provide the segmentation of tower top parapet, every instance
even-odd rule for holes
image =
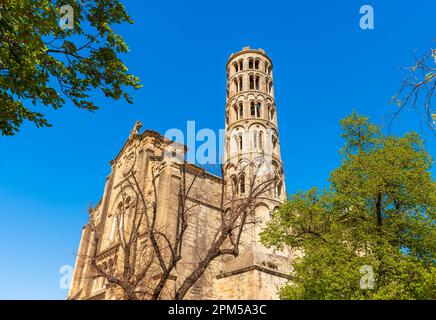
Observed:
[[[257,49],[252,48],[249,46],[245,46],[239,51],[235,53],[231,53],[226,66],[227,67],[230,62],[236,57],[240,55],[249,53],[258,54],[263,56],[268,59],[271,63],[272,65],[272,61],[271,58],[267,55],[265,50],[261,48]]]

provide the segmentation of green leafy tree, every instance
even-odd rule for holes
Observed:
[[[329,189],[321,191],[314,189],[293,195],[276,213],[260,236],[266,246],[282,247],[286,245],[301,253],[294,261],[291,281],[280,290],[280,297],[286,299],[436,299],[436,272],[435,261],[436,239],[435,217],[436,201],[436,185],[429,172],[432,161],[417,133],[409,133],[402,137],[384,136],[379,127],[369,123],[368,119],[355,113],[341,121],[345,146],[341,151],[343,158],[342,165],[331,173]]]
[[[40,109],[47,107],[58,109],[64,105],[67,99],[79,108],[93,111],[98,109],[88,94],[95,89],[99,89],[108,97],[115,99],[123,97],[131,104],[131,98],[125,90],[129,87],[140,88],[139,79],[128,72],[127,68],[120,59],[120,55],[128,52],[128,48],[121,36],[114,32],[112,25],[124,23],[133,23],[122,4],[117,0],[71,0],[67,1],[45,0],[9,0],[0,2],[0,130],[3,135],[14,135],[25,120],[31,121],[38,127],[51,126]],[[62,7],[67,4],[71,7]]]

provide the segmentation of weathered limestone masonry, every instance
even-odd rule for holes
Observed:
[[[238,173],[245,162],[256,162],[257,158],[265,160],[274,173],[279,179],[275,189],[263,198],[261,203],[256,208],[256,220],[264,223],[258,223],[244,234],[245,245],[239,257],[226,263],[214,284],[218,299],[272,299],[277,297],[277,288],[285,282],[289,273],[290,255],[288,251],[276,252],[267,249],[259,243],[258,235],[271,212],[284,201],[286,195],[278,135],[277,116],[274,94],[273,77],[273,63],[263,49],[255,50],[246,47],[242,51],[231,55],[227,65],[226,141],[225,154],[226,179],[231,182],[232,176]]]
[[[286,196],[279,142],[271,60],[262,49],[255,50],[247,47],[241,51],[230,56],[227,67],[226,139],[224,164],[226,174],[223,178],[227,184],[231,185],[244,162],[254,161],[258,158],[269,159],[270,166],[278,178],[273,190],[269,191],[261,200],[255,209],[255,219],[262,222],[244,230],[239,257],[217,259],[200,280],[190,291],[186,298],[191,299],[276,299],[278,287],[289,279],[291,254],[286,250],[279,252],[264,248],[259,242],[258,234],[271,212],[283,202]],[[168,160],[163,154],[171,154],[183,158],[186,151],[186,147],[166,139],[158,133],[150,130],[139,133],[141,126],[138,121],[116,158],[110,162],[111,172],[107,178],[102,199],[89,213],[97,228],[104,236],[98,251],[99,263],[116,263],[120,261],[119,246],[113,234],[115,214],[121,200],[120,184],[133,173],[137,177],[145,196],[149,195],[152,189],[151,178],[153,171],[157,179],[159,224],[171,233],[177,202],[177,191],[181,181],[180,164]],[[222,179],[194,165],[188,165],[187,180],[197,176],[190,201],[196,204],[195,216],[190,217],[190,224],[187,230],[182,257],[173,280],[175,285],[191,269],[194,259],[203,248],[213,233],[214,222],[219,216],[219,196]],[[88,224],[83,227],[71,288],[67,299],[114,299],[114,289],[104,284],[102,279],[93,279],[89,260],[93,247],[93,232]],[[172,288],[168,287],[163,298],[170,298]]]

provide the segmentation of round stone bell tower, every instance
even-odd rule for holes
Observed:
[[[273,207],[283,202],[285,198],[284,178],[280,153],[280,142],[278,134],[277,109],[274,98],[273,63],[264,50],[245,47],[242,51],[231,55],[227,65],[227,90],[225,119],[226,123],[225,166],[228,179],[233,180],[232,174],[236,174],[238,170],[241,170],[241,163],[249,163],[262,164],[262,171],[258,175],[271,173],[278,179],[274,189],[268,195]],[[233,173],[230,168],[237,168]],[[238,172],[239,176],[243,173]]]
[[[255,200],[256,204],[252,217],[257,223],[246,225],[241,238],[240,253],[238,257],[225,262],[218,278],[218,292],[224,290],[223,298],[230,299],[272,299],[277,298],[277,287],[287,281],[289,273],[288,267],[290,262],[288,251],[276,252],[261,245],[259,235],[263,227],[273,211],[286,200],[286,196],[278,133],[277,110],[274,95],[273,64],[271,60],[264,50],[246,47],[240,51],[231,55],[227,63],[227,82],[225,120],[226,125],[225,138],[224,167],[224,177],[229,194],[232,199],[245,198],[250,189],[266,180],[274,181],[265,193]]]

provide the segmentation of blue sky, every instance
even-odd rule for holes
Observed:
[[[354,109],[369,116],[376,123],[386,126],[389,114],[395,109],[389,101],[399,88],[401,77],[400,67],[412,65],[415,52],[422,53],[435,43],[436,5],[435,0],[397,1],[238,1],[143,1],[125,0],[125,4],[136,24],[117,27],[132,50],[124,59],[130,70],[142,79],[143,89],[132,92],[135,102],[132,106],[122,101],[107,100],[97,93],[92,96],[102,108],[96,114],[78,110],[69,105],[59,111],[46,111],[54,127],[42,130],[26,123],[17,136],[0,138],[0,299],[65,299],[66,291],[59,288],[59,268],[63,265],[73,265],[82,227],[86,221],[88,205],[96,204],[102,195],[105,179],[110,170],[109,161],[114,158],[136,120],[140,120],[145,127],[164,133],[169,128],[186,129],[187,120],[195,120],[197,129],[210,128],[217,131],[224,126],[225,88],[225,64],[230,54],[248,46],[265,49],[273,61],[280,141],[288,194],[316,186],[326,186],[329,174],[339,163],[338,151],[343,143],[338,122]],[[436,138],[421,127],[418,113],[410,112],[402,115],[394,124],[393,133],[400,134],[415,129],[427,140],[426,145],[431,154],[435,154]],[[368,3],[375,9],[375,30],[360,30],[359,25],[359,7]]]

